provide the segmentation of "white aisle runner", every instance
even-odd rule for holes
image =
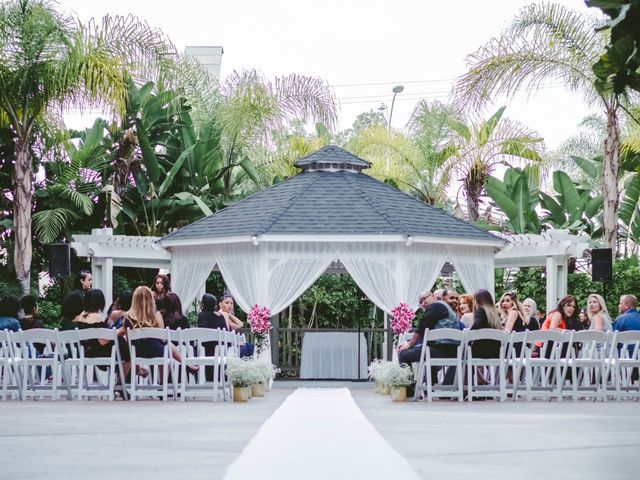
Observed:
[[[269,419],[263,425],[238,458],[228,469],[225,476],[225,480],[244,480],[251,478],[262,480],[299,480],[320,479],[324,480],[359,479],[393,479],[412,480],[418,478],[406,460],[382,438],[356,405],[347,388],[302,388],[290,395]]]

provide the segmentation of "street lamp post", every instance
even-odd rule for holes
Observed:
[[[397,94],[402,92],[404,89],[404,85],[396,85],[392,90],[394,94],[392,100],[388,122],[388,139],[390,136],[391,122],[393,113],[394,105]],[[390,161],[389,152],[387,148],[386,165],[386,172],[387,176],[389,175]]]

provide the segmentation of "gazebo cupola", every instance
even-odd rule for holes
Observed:
[[[371,166],[370,163],[336,146],[330,145],[296,161],[293,166],[300,168],[302,172],[327,171],[335,172],[341,170],[355,172],[359,172]]]

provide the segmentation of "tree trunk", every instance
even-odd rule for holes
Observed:
[[[28,142],[19,138],[16,143],[16,157],[14,177],[14,191],[13,226],[15,239],[14,258],[14,265],[17,278],[24,293],[28,293],[30,289],[30,270],[32,258],[32,220],[31,216],[32,208],[32,176],[31,155]]]
[[[620,166],[619,163],[619,152],[620,146],[617,114],[615,104],[606,109],[607,121],[607,135],[604,142],[603,189],[604,205],[604,245],[615,253],[617,249],[617,235],[619,202],[618,179]]]
[[[470,222],[474,222],[478,220],[479,216],[479,202],[474,196],[467,192],[466,198],[467,208],[467,212]]]

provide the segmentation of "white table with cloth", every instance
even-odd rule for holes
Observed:
[[[358,364],[360,369],[360,379],[367,379],[367,343],[363,333],[359,334],[360,354],[358,359],[358,332],[306,332],[303,338],[301,357],[300,379],[358,379]]]

